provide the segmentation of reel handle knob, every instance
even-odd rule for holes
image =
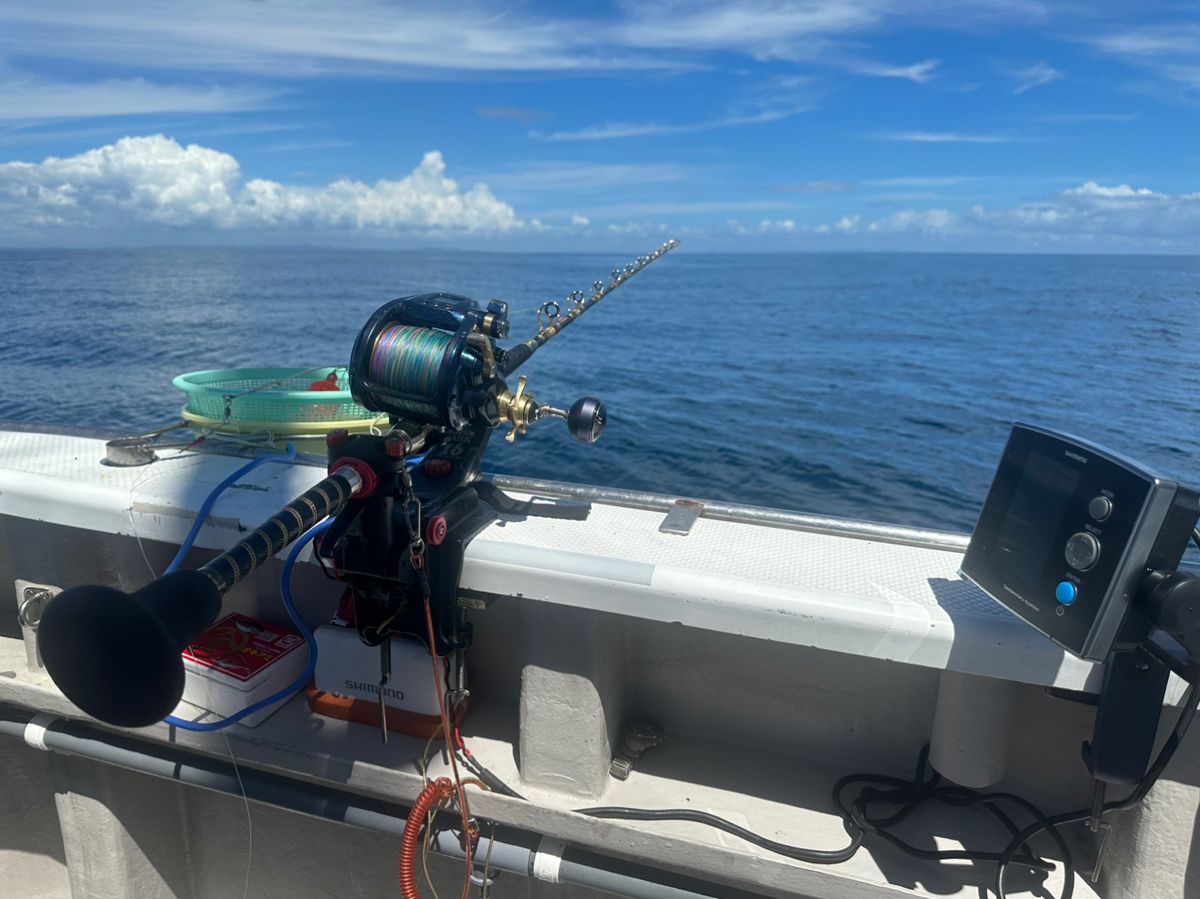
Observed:
[[[603,431],[606,424],[606,409],[604,404],[601,400],[591,397],[582,397],[572,405],[567,414],[567,423],[568,429],[572,436],[583,443],[592,444],[598,440]]]

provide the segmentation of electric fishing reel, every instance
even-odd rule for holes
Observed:
[[[496,344],[509,330],[507,304],[493,300],[484,309],[467,297],[439,292],[394,300],[377,309],[360,332],[352,350],[348,376],[356,402],[391,419],[387,433],[353,434],[338,429],[327,434],[329,475],[248,534],[240,542],[195,571],[176,570],[130,594],[101,584],[70,587],[48,604],[39,626],[39,647],[53,681],[81,710],[123,728],[144,726],[163,719],[180,700],[185,679],[179,653],[219,615],[224,594],[325,519],[331,519],[314,548],[349,588],[357,632],[365,644],[381,646],[380,702],[391,674],[387,641],[395,634],[429,634],[432,654],[449,658],[456,696],[464,697],[463,652],[471,644],[471,627],[457,597],[465,546],[501,512],[571,517],[587,508],[545,508],[506,497],[480,477],[479,461],[494,429],[507,424],[509,442],[542,418],[564,418],[572,435],[586,444],[598,440],[606,421],[602,402],[585,396],[565,411],[535,401],[522,375],[513,391],[505,381],[546,342],[634,274],[678,245],[672,240],[613,274],[610,283],[595,281],[590,295],[571,293],[569,310],[558,316],[558,303],[546,303],[547,320],[530,339],[504,350]]]
[[[390,632],[422,632],[421,604],[410,601],[424,590],[429,593],[436,649],[441,653],[461,651],[471,643],[470,627],[457,608],[457,586],[466,544],[496,516],[496,510],[480,497],[479,467],[485,448],[497,426],[509,425],[508,441],[547,416],[565,419],[573,436],[586,443],[596,442],[605,424],[605,407],[598,399],[583,397],[566,412],[537,402],[527,391],[524,376],[511,391],[503,377],[532,354],[528,347],[509,353],[496,344],[509,332],[508,304],[494,299],[485,308],[461,295],[437,293],[402,298],[385,303],[370,317],[356,339],[348,368],[354,398],[367,409],[387,414],[392,427],[383,437],[332,432],[328,437],[330,472],[349,466],[363,475],[370,488],[339,513],[319,549],[350,586],[354,623],[361,639],[370,646],[385,643]],[[419,456],[424,460],[417,466],[408,461]]]
[[[513,392],[503,379],[530,354],[506,352],[495,343],[509,334],[508,304],[494,299],[482,310],[474,300],[454,294],[436,293],[396,299],[379,308],[366,323],[354,343],[349,369],[351,389],[356,401],[370,410],[388,414],[394,425],[443,429],[454,432],[509,424],[509,443],[534,423],[547,417],[564,418],[573,437],[585,443],[594,443],[602,433],[606,419],[604,403],[592,397],[581,398],[567,412],[538,402],[525,389],[526,379],[522,376]]]

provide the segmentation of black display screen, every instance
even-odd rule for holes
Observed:
[[[1062,551],[1062,541],[1055,539],[1062,527],[1064,515],[1080,480],[1079,468],[1037,451],[1030,451],[1000,529],[992,554],[993,562],[1001,567],[1017,586],[1028,588],[1039,581],[1050,554],[1056,550]]]

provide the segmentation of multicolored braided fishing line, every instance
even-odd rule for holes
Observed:
[[[432,329],[405,325],[389,325],[380,332],[373,348],[369,371],[372,380],[400,392],[425,398],[433,398],[442,362],[453,335]]]

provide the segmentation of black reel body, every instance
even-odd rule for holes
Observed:
[[[479,475],[480,461],[494,428],[499,424],[498,397],[508,389],[496,370],[496,339],[508,333],[507,304],[493,300],[485,310],[468,297],[439,293],[395,299],[374,312],[356,339],[349,366],[351,388],[356,400],[367,408],[388,414],[393,427],[387,436],[331,434],[328,441],[330,470],[346,464],[374,475],[368,492],[346,505],[322,541],[320,551],[352,589],[357,630],[365,643],[374,645],[396,633],[425,637],[424,592],[428,589],[438,654],[469,646],[471,630],[456,608],[457,589],[465,546],[496,514],[482,502],[472,485]],[[420,451],[425,462],[411,465],[410,456]]]
[[[435,293],[396,299],[384,305],[371,316],[355,340],[349,367],[351,390],[356,401],[371,411],[383,412],[396,419],[460,430],[471,423],[491,427],[498,423],[495,398],[505,385],[495,374],[495,339],[508,333],[507,304],[492,300],[485,311],[473,300],[456,294]]]
[[[429,590],[438,653],[470,645],[469,627],[455,605],[465,545],[497,515],[475,489],[483,453],[496,426],[510,424],[509,441],[542,418],[563,418],[571,434],[583,443],[595,442],[606,425],[602,402],[585,396],[566,411],[540,404],[526,391],[524,377],[515,391],[509,389],[501,373],[515,369],[523,357],[504,352],[495,342],[508,333],[507,304],[492,300],[485,310],[467,296],[439,293],[400,298],[384,305],[371,316],[356,339],[348,369],[354,398],[370,410],[387,413],[392,423],[387,436],[330,434],[329,469],[351,464],[372,483],[369,490],[346,506],[322,541],[320,551],[351,586],[355,603],[355,624],[363,641],[374,645],[393,633],[424,635],[423,590]],[[425,457],[418,465],[407,464],[417,452]]]
[[[318,552],[330,561],[339,578],[350,585],[354,601],[355,625],[362,640],[374,646],[391,634],[415,635],[425,641],[424,590],[428,590],[438,654],[465,648],[471,643],[470,627],[457,608],[458,587],[466,544],[497,516],[494,510],[482,501],[473,484],[478,475],[478,461],[491,433],[489,428],[471,429],[472,441],[441,443],[429,451],[424,462],[409,466],[407,458],[392,447],[403,445],[404,438],[333,434],[329,442],[330,469],[348,465],[369,468],[377,477],[369,493],[348,503],[322,538]],[[451,458],[438,451],[451,449]]]

